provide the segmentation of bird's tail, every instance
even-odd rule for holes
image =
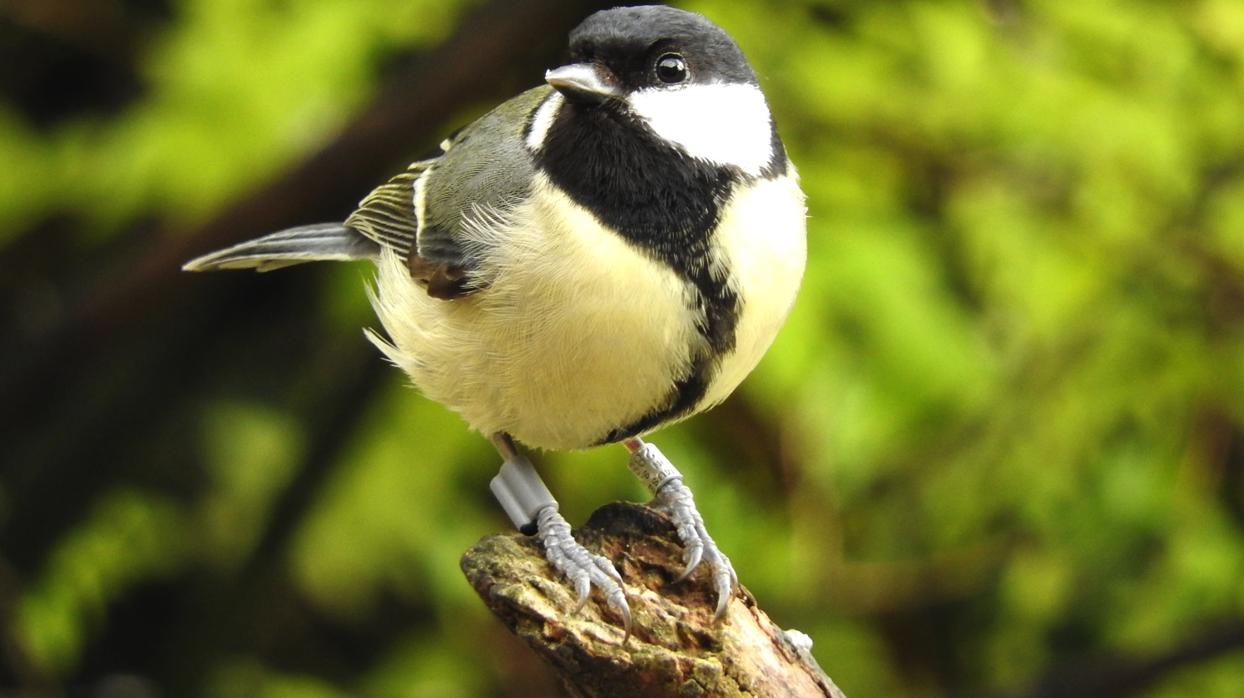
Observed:
[[[187,271],[214,271],[226,269],[253,269],[263,272],[312,261],[346,261],[378,258],[379,250],[378,244],[340,223],[327,223],[290,228],[204,255],[186,263],[182,268]]]

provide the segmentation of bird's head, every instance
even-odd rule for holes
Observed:
[[[689,156],[716,165],[733,167],[755,176],[771,161],[776,145],[769,110],[754,73],[739,47],[726,32],[699,14],[662,6],[643,6],[605,10],[591,15],[570,33],[569,64],[547,71],[545,80],[559,92],[535,116],[530,143],[537,146],[543,141],[554,118],[609,114],[630,125],[646,127],[660,139]]]

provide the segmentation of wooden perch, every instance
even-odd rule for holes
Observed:
[[[674,583],[683,565],[674,529],[664,517],[641,505],[616,503],[600,508],[574,536],[586,547],[611,559],[625,580],[633,617],[632,635],[625,641],[620,617],[599,602],[598,594],[577,614],[572,613],[576,599],[573,589],[547,564],[534,539],[517,533],[488,536],[466,552],[460,562],[465,575],[487,605],[509,629],[525,641],[553,667],[571,695],[592,698],[648,696],[656,698],[702,696],[844,696],[813,660],[806,636],[777,628],[744,587],[735,593],[721,622],[711,619],[715,602],[705,571],[697,570],[686,582]]]

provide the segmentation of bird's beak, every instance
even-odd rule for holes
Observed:
[[[578,63],[560,67],[546,72],[545,78],[548,83],[570,100],[589,103],[600,103],[607,99],[620,97],[621,92],[617,86],[617,79],[610,70],[602,65],[594,63]]]

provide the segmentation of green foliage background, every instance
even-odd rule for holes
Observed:
[[[746,3],[704,0],[684,3],[730,30],[755,64],[809,198],[809,269],[795,313],[763,364],[724,407],[654,438],[685,472],[710,526],[747,585],[780,625],[808,631],[826,671],[852,696],[1019,695],[1054,675],[1082,687],[1128,660],[1143,664],[1177,651],[1215,627],[1235,628],[1225,649],[1166,668],[1139,689],[1144,696],[1240,696],[1244,677],[1244,175],[1244,5],[1234,0],[1072,3],[1049,0]],[[508,527],[486,492],[497,459],[484,441],[390,370],[362,406],[283,548],[268,552],[273,578],[252,591],[265,608],[184,646],[175,626],[189,608],[225,604],[272,519],[275,503],[315,457],[316,434],[306,416],[364,342],[358,327],[375,324],[361,292],[367,269],[320,267],[261,277],[183,277],[177,283],[198,293],[245,283],[244,307],[299,308],[247,323],[239,340],[221,341],[222,324],[177,319],[221,368],[180,364],[164,373],[154,420],[130,422],[101,457],[112,463],[43,545],[0,558],[6,661],[0,676],[15,687],[98,686],[132,674],[140,687],[229,696],[529,696],[550,690],[548,679],[485,612],[457,570],[457,556],[482,535]],[[126,254],[197,225],[334,137],[376,94],[394,57],[432,49],[480,2],[255,0],[179,0],[150,19],[119,0],[94,10],[134,32],[126,49],[144,89],[120,107],[38,120],[11,97],[0,111],[0,268],[7,270],[6,351],[31,346],[88,291],[124,277]],[[13,522],[33,508],[56,509],[61,490],[101,463],[61,464],[65,479],[32,488],[24,484],[66,452],[57,442],[118,408],[141,366],[83,384],[72,411],[52,413],[39,428],[12,434],[0,486],[0,527],[7,542],[30,540]],[[572,522],[614,498],[643,499],[619,449],[542,456],[543,469]],[[0,10],[8,35],[51,35],[36,2]],[[448,124],[413,124],[430,142],[488,107],[483,102]],[[1108,681],[1095,696],[1124,693]]]

